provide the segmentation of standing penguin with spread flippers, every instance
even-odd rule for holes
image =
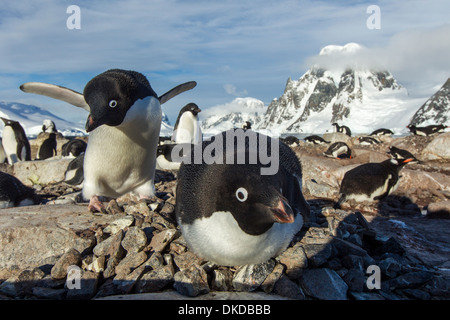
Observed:
[[[23,128],[18,121],[16,121],[0,117],[4,123],[4,127],[2,137],[2,141],[4,149],[8,159],[8,164],[13,164],[19,161],[31,161],[31,148],[27,137]]]
[[[111,69],[91,79],[86,85],[82,94],[66,88],[49,84],[32,82],[23,84],[20,88],[24,91],[49,96],[56,99],[62,100],[86,110],[90,113],[86,123],[86,130],[89,134],[89,140],[84,159],[84,180],[82,193],[83,199],[90,199],[89,209],[93,211],[106,211],[99,197],[118,197],[129,192],[134,192],[147,199],[155,194],[154,179],[156,160],[156,151],[161,123],[162,114],[161,105],[173,97],[196,86],[196,82],[189,82],[178,86],[163,95],[158,97],[143,74],[137,72],[118,69]]]
[[[357,202],[381,200],[397,189],[399,182],[399,172],[404,165],[414,160],[413,158],[401,159],[403,160],[392,158],[379,163],[367,163],[356,167],[346,172],[341,183],[340,190],[340,197],[338,201],[335,205],[335,208],[339,208],[344,201],[353,200]]]
[[[202,133],[200,125],[198,118],[198,114],[202,110],[194,103],[189,103],[180,110],[178,117],[175,124],[172,139],[173,143],[190,143],[194,144],[201,143],[202,139]]]
[[[297,157],[290,147],[280,141],[249,130],[249,140],[239,142],[233,138],[229,140],[230,136],[242,129],[232,129],[215,136],[209,141],[204,141],[201,146],[192,145],[191,155],[182,164],[178,173],[176,212],[177,219],[183,235],[190,249],[200,256],[221,265],[231,266],[260,263],[280,254],[289,244],[293,237],[305,223],[312,221],[309,206],[302,195],[302,174],[301,165]],[[268,161],[262,161],[262,155],[269,155],[270,159],[277,160],[279,165],[275,168],[269,168]],[[198,151],[203,155],[202,161],[197,161]],[[276,169],[272,172],[265,174],[263,169]]]

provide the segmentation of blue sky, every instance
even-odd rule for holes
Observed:
[[[189,102],[194,102],[204,109],[229,102],[237,97],[253,97],[261,100],[267,105],[282,94],[288,77],[298,79],[309,67],[323,47],[330,44],[339,45],[355,42],[367,48],[364,59],[368,61],[376,60],[386,66],[413,97],[430,96],[450,77],[450,18],[450,2],[446,0],[349,1],[243,0],[206,1],[202,0],[63,1],[59,0],[36,1],[26,0],[16,1],[2,0],[0,7],[0,101],[16,102],[35,104],[68,120],[84,122],[87,116],[86,112],[70,105],[43,97],[23,93],[18,88],[22,82],[39,81],[61,85],[82,92],[85,84],[94,76],[110,68],[134,69],[146,75],[155,91],[160,95],[180,83],[194,79],[199,84],[192,91],[185,93],[163,105],[163,110],[174,124],[179,109]],[[370,15],[365,11],[369,5],[378,5],[380,9],[380,29],[368,30],[366,22]],[[71,4],[80,7],[81,29],[68,29],[66,23],[70,15],[66,11]]]

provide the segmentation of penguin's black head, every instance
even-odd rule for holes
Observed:
[[[142,99],[148,96],[158,97],[154,92],[145,76],[137,72],[117,69],[111,69],[95,77],[88,82],[84,89],[84,97],[91,111],[86,123],[86,131],[89,132],[101,125],[117,126],[122,123],[129,109],[138,99]]]
[[[189,103],[180,110],[180,114],[184,113],[185,112],[190,112],[195,116],[197,116],[198,113],[202,111],[201,110],[195,103]]]
[[[5,126],[12,126],[16,124],[17,123],[19,122],[12,120],[1,117],[0,117],[4,123]]]
[[[217,191],[218,194],[215,211],[226,211],[231,213],[242,230],[247,233],[253,235],[258,235],[264,233],[275,223],[290,223],[294,222],[294,213],[285,196],[283,196],[283,182],[277,175],[267,176],[261,175],[247,166],[233,165],[227,167],[222,176],[224,180]]]

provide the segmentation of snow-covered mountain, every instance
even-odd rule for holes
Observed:
[[[86,135],[84,128],[84,124],[76,123],[65,120],[55,115],[48,111],[33,105],[31,105],[13,102],[0,102],[0,117],[1,117],[17,121],[22,125],[28,137],[33,138],[37,136],[42,130],[43,121],[46,119],[52,120],[55,124],[58,131],[65,136],[81,136]],[[3,121],[0,121],[1,133],[4,126]]]
[[[263,119],[258,126],[259,129],[267,129],[275,134],[288,133],[322,133],[333,130],[331,124],[335,122],[349,126],[354,133],[369,133],[374,130],[382,127],[391,129],[396,133],[406,132],[406,127],[417,108],[417,100],[409,100],[407,90],[399,84],[388,70],[367,68],[364,64],[360,65],[356,63],[349,65],[336,63],[332,66],[325,67],[317,65],[313,66],[298,80],[288,79],[284,92],[281,97],[271,102]],[[339,55],[339,57],[355,54],[361,47],[356,44],[352,43],[344,46],[327,46],[321,50],[320,56],[328,56]]]
[[[412,125],[420,126],[433,125],[439,124],[450,125],[450,77],[441,88],[424,103],[414,115],[411,121]]]
[[[236,127],[241,128],[243,124],[247,121],[251,122],[252,127],[256,126],[262,119],[267,109],[263,102],[254,98],[246,97],[248,98],[237,98],[230,102],[225,104],[216,106],[205,110],[200,113],[199,114],[202,124],[202,131],[207,134],[216,134],[226,130],[231,129]]]

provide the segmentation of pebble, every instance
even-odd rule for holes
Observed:
[[[68,267],[73,265],[78,266],[82,265],[81,264],[81,255],[77,250],[73,249],[69,249],[68,251],[61,256],[52,268],[51,271],[51,277],[54,279],[64,279],[67,275],[67,271]]]

